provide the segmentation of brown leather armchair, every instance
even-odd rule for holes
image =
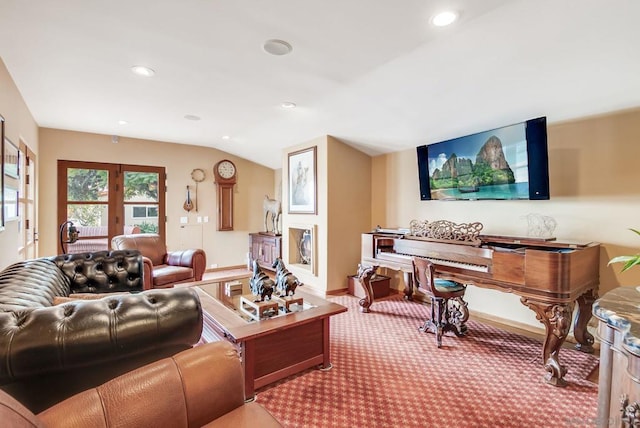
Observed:
[[[147,426],[168,427],[254,427],[269,428],[282,426],[266,409],[256,402],[245,403],[242,367],[236,349],[228,342],[220,341],[193,348],[126,373],[99,386],[82,392],[35,415],[10,396],[0,391],[0,420],[4,426],[19,427],[61,427],[76,428],[114,426],[127,427]]]
[[[114,236],[111,241],[111,247],[115,250],[138,250],[143,255],[144,267],[144,288],[169,288],[178,283],[185,282],[200,281],[206,268],[206,255],[202,249],[194,249],[179,251],[167,251],[167,247],[158,234],[131,234]]]

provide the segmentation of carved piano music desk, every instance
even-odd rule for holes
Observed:
[[[565,386],[566,368],[559,362],[559,351],[569,332],[576,302],[578,306],[573,332],[577,343],[576,348],[584,352],[593,353],[594,338],[587,330],[593,303],[597,297],[599,278],[599,243],[560,242],[534,238],[513,238],[478,234],[483,225],[476,223],[457,225],[445,221],[433,222],[428,225],[449,229],[461,226],[472,231],[472,239],[456,236],[451,239],[428,238],[415,230],[425,229],[423,224],[418,225],[413,221],[409,234],[371,232],[362,235],[361,264],[378,266],[403,271],[405,286],[405,299],[412,299],[414,286],[412,256],[424,257],[432,261],[440,278],[516,294],[522,303],[535,312],[538,320],[545,326],[546,336],[542,351],[543,360],[546,372],[545,381],[556,386]],[[369,292],[360,304],[366,310],[373,302],[373,294]]]

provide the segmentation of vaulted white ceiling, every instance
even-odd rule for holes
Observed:
[[[99,1],[75,0],[0,0],[0,54],[39,126],[215,147],[272,168],[280,168],[282,149],[328,133],[370,154],[387,153],[545,115],[553,122],[640,105],[640,1],[634,0],[315,0],[121,0]],[[461,18],[450,27],[436,28],[429,22],[431,15],[446,8],[457,10]],[[268,55],[261,47],[267,39],[285,39],[294,49],[286,56]],[[134,75],[130,70],[133,65],[145,65],[157,71],[151,79]],[[279,107],[283,100],[298,104],[294,110]],[[186,120],[184,115],[197,115],[200,121]]]

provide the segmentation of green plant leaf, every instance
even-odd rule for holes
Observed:
[[[620,272],[624,272],[630,269],[635,266],[640,264],[640,254],[637,254],[633,256],[618,256],[613,258],[608,262],[607,267],[613,263],[625,263]],[[629,230],[640,236],[640,230],[632,228],[629,228]]]
[[[620,256],[612,258],[608,263],[609,266],[613,263],[625,263],[620,272],[624,272],[637,265],[640,264],[640,255],[633,256]]]

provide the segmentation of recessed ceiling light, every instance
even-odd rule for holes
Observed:
[[[458,17],[458,13],[453,11],[444,11],[437,14],[432,17],[431,22],[436,26],[446,26],[451,24],[456,21]]]
[[[118,120],[118,124],[121,125],[127,125],[128,123],[128,121],[124,120]]]
[[[228,135],[223,135],[221,138],[224,140],[229,140],[230,138],[230,136]]]
[[[282,40],[274,39],[270,39],[265,42],[263,46],[264,51],[270,54],[279,56],[289,54],[292,50],[292,46],[287,42]]]
[[[292,102],[286,101],[281,103],[281,107],[287,109],[291,109],[296,107],[296,104]]]
[[[146,77],[151,77],[155,75],[155,71],[152,69],[145,66],[136,65],[131,68],[132,72],[138,75]]]
[[[195,115],[188,114],[183,117],[188,120],[197,121],[201,120],[201,118],[200,117]]]

